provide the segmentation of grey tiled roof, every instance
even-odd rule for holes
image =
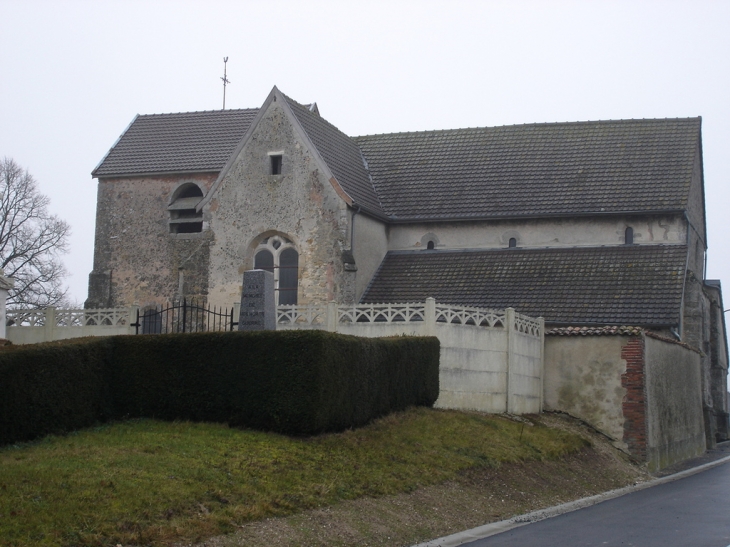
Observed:
[[[95,177],[167,173],[220,171],[223,167],[249,127],[259,109],[242,109],[138,116],[132,123],[96,169],[91,174]]]
[[[352,198],[355,203],[377,214],[383,215],[379,199],[370,180],[361,152],[354,140],[349,137],[316,113],[311,112],[308,108],[285,96],[292,111],[329,168],[346,193]]]
[[[530,215],[672,210],[686,208],[695,151],[699,142],[701,118],[633,120],[542,124],[375,135],[354,138],[362,150],[384,210],[389,215],[401,220],[452,218],[494,218]]]
[[[428,297],[434,297],[438,302],[500,309],[510,307],[528,315],[544,317],[547,322],[565,324],[665,326],[678,324],[681,303],[687,247],[679,245],[637,245],[578,248],[530,249],[499,249],[495,250],[388,252],[362,299],[363,303],[395,303],[424,301]]]
[[[694,157],[700,138],[701,118],[609,121],[527,125],[374,135],[351,138],[305,106],[286,97],[287,103],[340,185],[355,202],[371,212],[400,221],[631,212],[647,212],[686,209]],[[249,109],[138,116],[92,174],[96,177],[159,173],[218,171],[225,165],[259,110]]]

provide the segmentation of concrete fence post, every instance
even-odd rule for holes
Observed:
[[[538,321],[540,337],[540,361],[539,365],[540,379],[540,399],[539,412],[542,413],[544,404],[544,389],[545,367],[545,322],[543,317],[540,317],[536,320]]]
[[[15,280],[5,276],[4,270],[0,267],[0,338],[5,339],[7,334],[6,327],[7,323],[6,302],[10,290],[14,288]]]
[[[6,311],[6,303],[8,292],[6,289],[0,288],[0,339],[5,339],[6,337],[7,314]]]
[[[135,305],[131,305],[129,309],[129,314],[127,322],[128,328],[128,334],[136,334],[136,328],[132,325],[137,322],[139,306]]]
[[[507,308],[505,311],[505,327],[507,339],[506,368],[506,405],[505,410],[507,413],[511,413],[513,408],[513,395],[512,364],[514,351],[515,323],[515,308]]]
[[[232,321],[237,323],[239,321],[240,315],[241,304],[240,301],[238,301],[233,303]],[[235,329],[233,326],[229,326],[229,330],[237,330],[237,324]],[[277,326],[278,328],[278,324],[277,322]]]
[[[56,308],[51,306],[51,307],[46,308],[45,313],[44,341],[46,342],[53,341],[55,332],[56,320]]]
[[[425,302],[425,317],[424,317],[426,329],[426,334],[429,336],[436,336],[436,331],[435,327],[436,323],[436,302],[434,298],[428,297]]]
[[[338,322],[338,317],[337,302],[333,301],[327,302],[326,319],[326,328],[328,332],[337,332]]]

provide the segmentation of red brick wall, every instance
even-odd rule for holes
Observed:
[[[622,349],[620,357],[626,361],[626,371],[621,377],[621,382],[626,391],[622,405],[623,415],[625,419],[623,440],[628,446],[630,454],[641,461],[646,461],[647,454],[646,421],[646,397],[644,351],[644,340],[642,336],[632,336],[627,344]]]

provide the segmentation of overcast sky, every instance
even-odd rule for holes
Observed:
[[[300,103],[317,102],[322,116],[349,135],[561,121],[702,116],[705,184],[709,236],[708,278],[719,278],[725,283],[725,307],[730,307],[730,100],[730,1],[516,1],[295,1],[204,1],[146,2],[0,0],[0,157],[10,157],[32,173],[51,200],[52,211],[69,222],[73,229],[67,263],[71,296],[80,304],[86,299],[88,274],[92,270],[96,183],[89,174],[137,114],[221,109],[223,56],[229,56],[226,108],[259,107],[274,85]]]

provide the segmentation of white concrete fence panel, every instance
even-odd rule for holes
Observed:
[[[277,328],[282,330],[295,329],[319,329],[365,337],[375,337],[405,335],[436,335],[441,343],[440,366],[440,394],[436,407],[468,409],[497,413],[505,412],[519,414],[541,412],[542,405],[544,321],[522,315],[509,308],[503,311],[438,304],[430,297],[425,303],[339,305],[335,303],[308,305],[279,306],[277,310]]]

